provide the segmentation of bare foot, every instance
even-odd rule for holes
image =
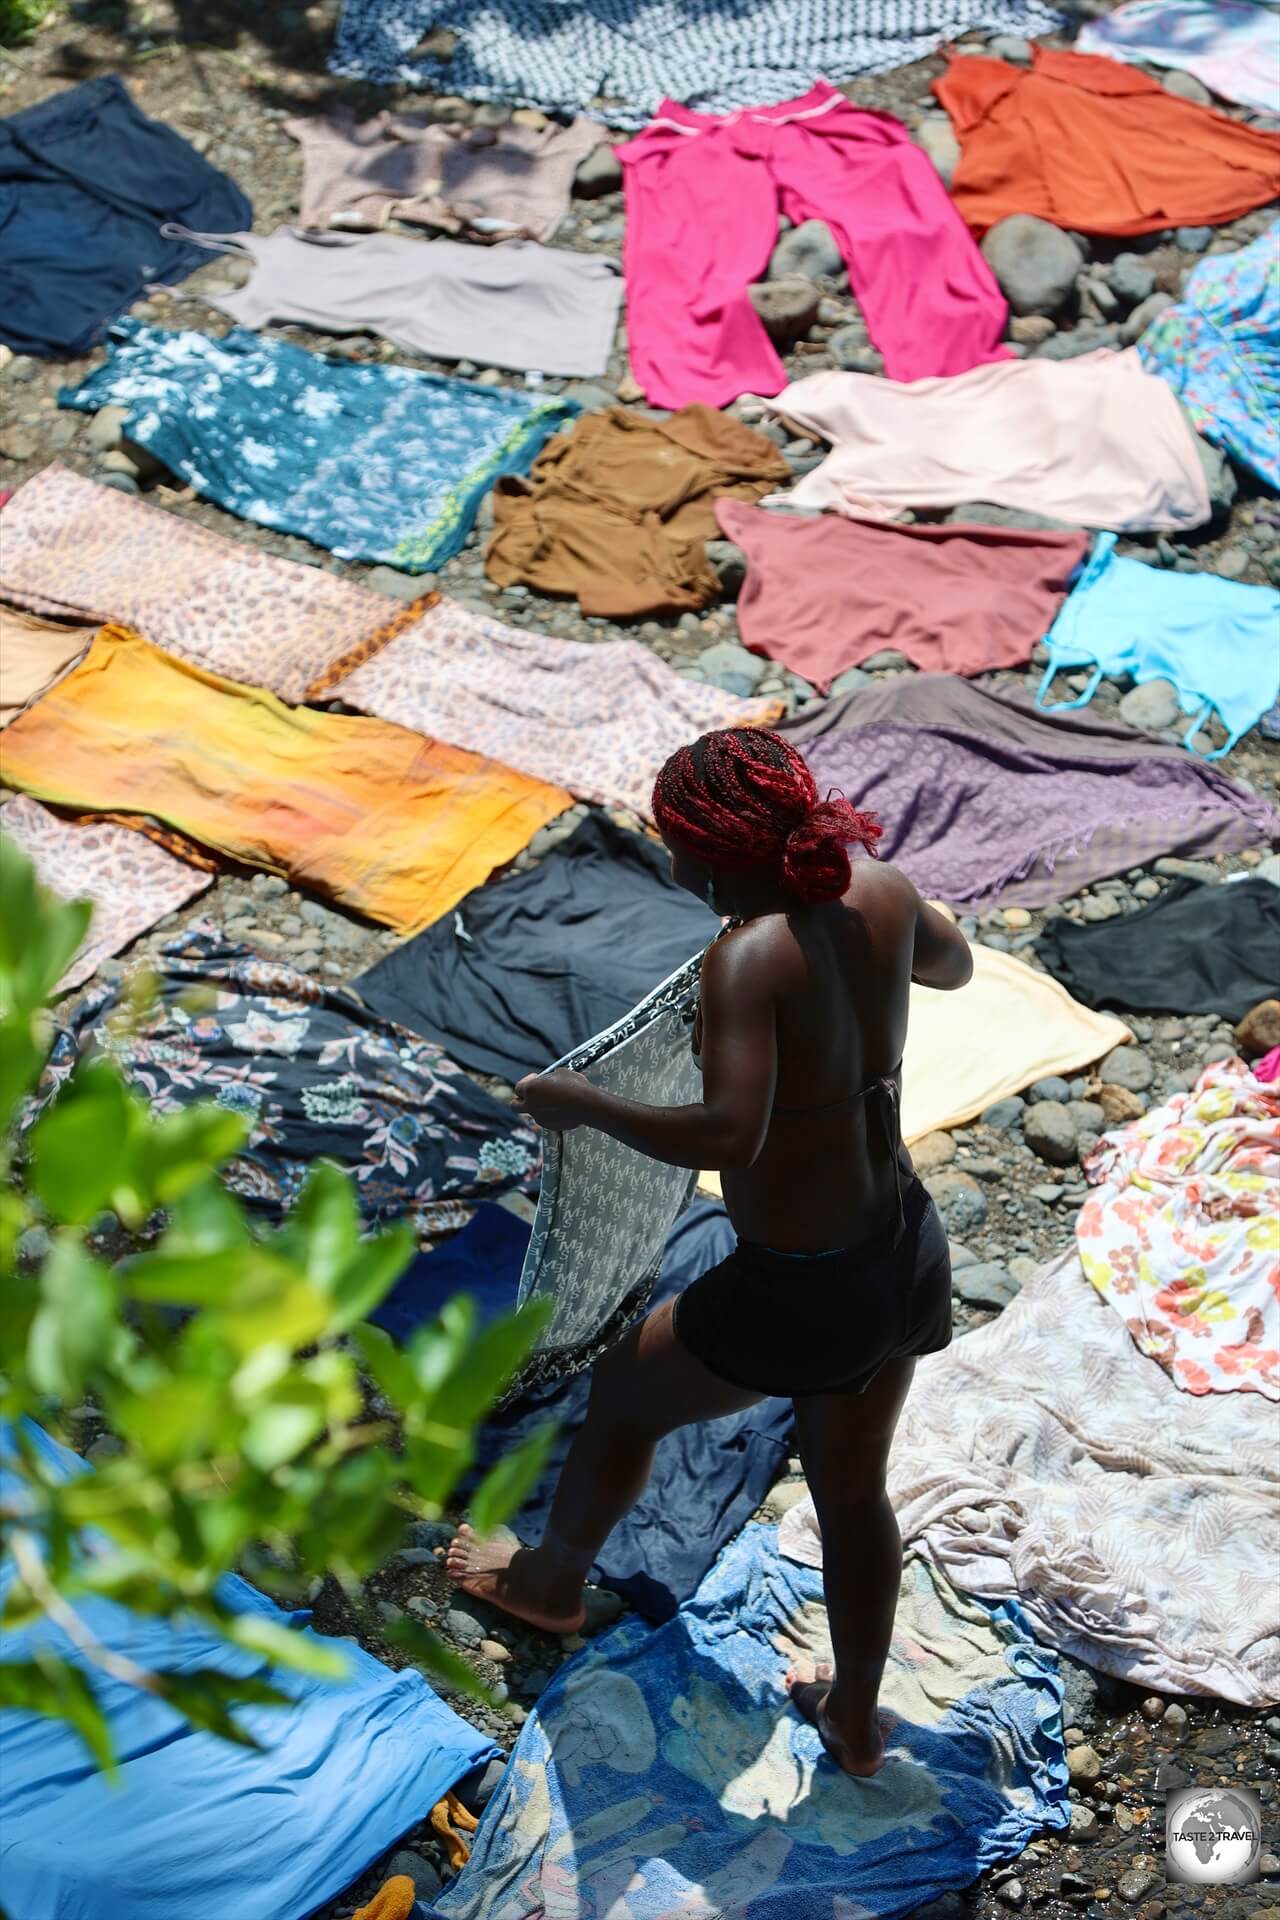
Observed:
[[[445,1566],[450,1579],[462,1590],[543,1631],[559,1634],[574,1632],[584,1623],[585,1610],[582,1604],[559,1604],[560,1598],[537,1552],[500,1540],[482,1540],[466,1522],[460,1526],[447,1551]]]
[[[833,1671],[829,1663],[819,1663],[814,1667],[815,1679],[805,1679],[793,1666],[785,1675],[785,1684],[790,1700],[801,1717],[816,1728],[826,1754],[845,1772],[853,1777],[866,1778],[878,1772],[885,1762],[885,1717],[881,1714],[863,1737],[855,1739],[836,1731],[825,1710],[833,1679]]]

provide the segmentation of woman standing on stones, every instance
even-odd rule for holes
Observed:
[[[704,959],[693,1043],[703,1069],[702,1101],[666,1110],[616,1098],[568,1069],[525,1078],[517,1091],[528,1113],[547,1129],[591,1126],[669,1165],[720,1170],[726,1207],[740,1238],[732,1255],[632,1328],[595,1367],[588,1416],[567,1457],[543,1540],[532,1550],[479,1539],[463,1526],[448,1553],[448,1572],[461,1587],[544,1630],[569,1633],[582,1622],[582,1584],[607,1535],[644,1489],[657,1442],[676,1427],[738,1411],[771,1394],[793,1398],[801,1457],[824,1537],[824,1577],[835,1663],[812,1680],[788,1673],[789,1697],[845,1771],[868,1776],[884,1762],[884,1737],[876,1704],[901,1580],[901,1538],[884,1484],[890,1443],[918,1355],[945,1347],[952,1334],[947,1236],[900,1140],[899,1091],[910,982],[958,989],[972,973],[967,941],[898,871],[872,858],[849,859],[851,844],[873,855],[881,827],[838,795],[821,800],[803,759],[776,733],[748,730],[710,733],[670,757],[654,786],[654,813],[680,883],[726,918]]]

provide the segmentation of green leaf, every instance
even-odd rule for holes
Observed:
[[[283,1250],[304,1266],[308,1277],[318,1289],[329,1291],[359,1247],[361,1223],[352,1186],[337,1165],[324,1160],[314,1163],[285,1226],[276,1237]]]
[[[169,1211],[170,1223],[160,1244],[162,1252],[169,1257],[220,1253],[251,1244],[251,1235],[243,1210],[219,1180],[211,1174],[190,1188],[171,1204]]]
[[[351,1678],[352,1665],[346,1650],[318,1635],[286,1626],[264,1614],[246,1613],[224,1620],[223,1631],[238,1646],[263,1656],[271,1662],[312,1676],[343,1682]]]
[[[410,1654],[414,1661],[455,1689],[484,1704],[495,1705],[490,1692],[477,1673],[431,1631],[408,1617],[387,1623],[383,1631],[383,1638]]]
[[[154,1203],[168,1206],[242,1148],[252,1128],[245,1117],[210,1103],[200,1103],[163,1116],[154,1126],[146,1149],[145,1164]]]
[[[129,1157],[129,1096],[117,1070],[110,1061],[94,1060],[78,1068],[32,1129],[29,1144],[32,1186],[56,1220],[85,1225],[110,1202]]]
[[[260,1472],[269,1473],[293,1459],[324,1431],[326,1424],[326,1409],[323,1399],[318,1396],[309,1402],[296,1397],[271,1403],[256,1410],[248,1420],[241,1444],[242,1453]]]
[[[554,1423],[547,1423],[536,1428],[515,1448],[500,1459],[487,1473],[476,1490],[471,1503],[471,1519],[475,1530],[483,1536],[520,1508],[543,1472],[558,1430]]]
[[[119,1273],[124,1293],[133,1300],[183,1307],[230,1308],[241,1302],[251,1305],[255,1298],[269,1303],[274,1293],[292,1282],[291,1269],[256,1247],[232,1246],[216,1250],[171,1253],[166,1235],[157,1251],[141,1254],[123,1263]]]
[[[23,1662],[0,1662],[0,1708],[24,1711],[64,1720],[75,1729],[95,1763],[110,1775],[116,1775],[115,1755],[108,1723],[83,1670],[47,1652],[34,1660]]]
[[[68,1405],[78,1396],[97,1365],[107,1360],[119,1329],[115,1283],[107,1268],[88,1254],[77,1238],[66,1233],[56,1240],[41,1273],[40,1304],[32,1322],[27,1347],[28,1368],[33,1386]]]
[[[510,1383],[549,1317],[554,1303],[540,1299],[513,1314],[494,1320],[476,1337],[459,1363],[452,1369],[431,1403],[431,1417],[443,1424],[469,1428],[490,1408],[495,1400]]]
[[[344,1332],[366,1318],[380,1304],[413,1258],[416,1242],[412,1227],[406,1221],[375,1238],[360,1243],[353,1256],[332,1284],[331,1292],[335,1310],[330,1323],[332,1332]]]
[[[37,883],[33,862],[11,838],[0,833],[0,1006],[27,1014],[39,1009],[53,994],[63,973],[79,948],[91,922],[92,908],[88,902],[62,902]]]
[[[405,1410],[411,1407],[417,1396],[418,1384],[412,1364],[384,1329],[362,1322],[353,1329],[352,1338],[365,1369],[386,1398],[398,1409]]]

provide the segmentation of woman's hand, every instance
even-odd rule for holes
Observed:
[[[540,1126],[553,1131],[566,1132],[590,1122],[592,1097],[595,1090],[586,1078],[574,1070],[562,1068],[545,1073],[525,1076],[515,1087],[516,1098],[523,1110]]]

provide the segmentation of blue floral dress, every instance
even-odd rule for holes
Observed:
[[[168,331],[125,318],[110,329],[108,359],[76,388],[60,391],[59,404],[89,413],[110,405],[128,408],[123,431],[202,495],[247,520],[306,538],[348,560],[380,561],[411,573],[436,569],[462,547],[482,496],[500,475],[527,471],[544,441],[577,414],[575,403],[384,364],[359,365],[235,328],[220,340],[192,331]]]

